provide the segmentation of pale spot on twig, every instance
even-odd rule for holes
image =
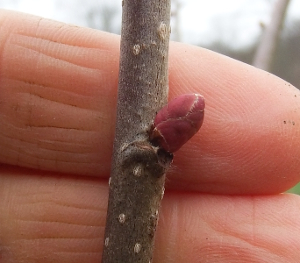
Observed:
[[[134,253],[139,253],[141,249],[141,247],[142,247],[140,243],[136,243],[134,247]]]
[[[165,190],[164,186],[162,189],[161,195],[161,199],[163,199]]]
[[[120,152],[121,152],[125,151],[130,144],[128,143],[123,143],[120,148]]]
[[[140,52],[141,48],[139,44],[137,44],[133,46],[133,53],[134,55],[138,55]]]
[[[161,40],[164,41],[167,37],[169,35],[170,31],[168,28],[168,26],[164,23],[166,22],[161,22],[158,28],[158,33]]]
[[[126,218],[125,213],[124,215],[123,213],[119,215],[118,219],[121,224],[125,223]]]
[[[107,237],[106,239],[105,237],[105,242],[104,243],[106,247],[109,245],[109,237]]]
[[[133,175],[139,177],[142,175],[143,171],[143,166],[140,164],[136,165],[133,169]]]

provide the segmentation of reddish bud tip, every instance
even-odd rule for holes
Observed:
[[[203,122],[204,114],[204,110],[205,104],[204,99],[201,95],[197,94],[185,94],[176,98],[170,102],[158,112],[155,118],[153,127],[150,133],[150,140],[153,144],[158,146],[169,152],[173,153],[183,146],[200,128]]]

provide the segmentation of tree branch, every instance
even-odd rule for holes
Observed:
[[[278,40],[282,27],[284,20],[287,8],[290,0],[277,0],[276,4],[275,4],[269,25],[266,28],[256,52],[253,63],[253,66],[260,68],[269,72],[271,67],[273,58],[275,53]]]
[[[110,188],[108,210],[106,225],[104,247],[102,263],[133,263],[140,262],[147,263],[151,262],[154,240],[154,235],[158,218],[158,212],[164,189],[165,173],[172,159],[172,155],[161,149],[152,145],[149,141],[149,134],[153,121],[158,110],[167,103],[168,83],[168,52],[170,28],[170,0],[123,0],[120,68],[119,79],[116,128],[110,183]]]

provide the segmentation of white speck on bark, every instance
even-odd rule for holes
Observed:
[[[133,53],[134,55],[138,55],[140,52],[141,48],[139,44],[137,44],[133,46]]]
[[[122,152],[126,150],[126,148],[130,145],[127,143],[123,143],[120,148],[120,152]]]
[[[165,190],[164,186],[162,189],[161,198],[162,200],[164,195]]]
[[[136,165],[133,169],[133,175],[137,177],[140,177],[143,173],[143,166],[140,164]]]
[[[125,223],[126,218],[125,213],[124,215],[123,213],[119,215],[118,219],[121,224]]]
[[[164,41],[167,37],[170,31],[169,29],[168,31],[168,26],[163,22],[161,22],[158,28],[158,33],[161,40]]]
[[[134,253],[139,253],[141,249],[141,247],[142,247],[140,243],[136,243],[134,247]]]
[[[108,181],[109,187],[111,183],[111,178],[110,176]]]
[[[109,245],[109,237],[107,237],[106,239],[105,237],[105,242],[104,243],[106,247]]]

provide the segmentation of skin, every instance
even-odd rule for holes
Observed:
[[[119,37],[114,35],[85,28],[81,28],[19,13],[1,11],[0,18],[0,242],[0,263],[21,262],[63,262],[99,262],[101,257],[108,195],[108,181],[113,139],[118,77]],[[176,153],[173,166],[168,174],[165,196],[162,205],[156,239],[154,262],[188,262],[192,263],[245,262],[299,262],[300,240],[300,196],[281,193],[296,184],[300,177],[300,92],[288,83],[270,74],[204,49],[181,44],[170,43],[170,99],[185,93],[201,93],[206,99],[205,119],[201,131]]]

